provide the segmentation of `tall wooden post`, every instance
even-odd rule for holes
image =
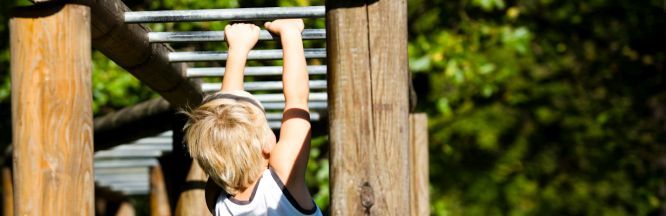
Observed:
[[[330,129],[331,155],[331,180],[332,194],[331,209],[333,215],[406,215],[410,214],[409,197],[409,177],[408,156],[409,132],[408,110],[407,26],[406,0],[388,0],[366,1],[342,0],[340,1],[326,1],[327,13],[327,39],[328,60]]]
[[[166,188],[162,171],[161,166],[158,165],[151,168],[150,175],[150,216],[170,216],[171,212],[169,203],[168,194]]]
[[[14,215],[14,210],[13,212],[14,204],[14,199],[13,192],[14,194],[11,169],[8,165],[3,165],[1,172],[2,172],[2,176],[3,208],[3,215],[9,216]]]
[[[14,175],[15,191],[15,215],[94,215],[94,181],[92,165],[93,149],[91,71],[90,12],[88,6],[69,4],[63,5],[51,4],[18,9],[10,21],[12,102]]]

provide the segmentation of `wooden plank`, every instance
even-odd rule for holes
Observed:
[[[164,178],[161,167],[158,165],[151,168],[150,175],[150,214],[153,216],[170,216],[171,213],[168,196],[165,185]]]
[[[157,98],[134,105],[94,119],[94,136],[95,151],[108,149],[118,145],[127,143],[145,137],[154,136],[171,129],[172,116],[175,112],[166,100],[161,98]]]
[[[333,215],[409,215],[408,143],[408,117],[406,40],[406,28],[399,26],[406,23],[406,15],[397,9],[407,9],[404,1],[381,0],[368,5],[363,1],[327,1],[327,34],[329,93],[329,110],[331,153],[331,180],[332,194],[331,209]]]
[[[411,216],[430,215],[429,194],[429,172],[428,149],[428,132],[427,115],[424,113],[415,113],[409,115],[410,136],[409,160],[410,164],[410,196]]]
[[[90,9],[83,5],[68,4],[64,5],[43,7],[35,6],[17,9],[10,21],[12,101],[14,175],[15,191],[15,214],[20,215],[94,215],[94,182],[92,165],[93,159],[93,143],[91,74]]]
[[[196,161],[193,161],[189,170],[185,184],[185,188],[181,193],[176,207],[175,214],[177,216],[193,216],[195,215],[200,216],[211,215],[207,207],[205,200],[205,184],[208,177],[203,170]]]
[[[2,167],[2,182],[3,204],[3,215],[14,215],[14,198],[13,193],[14,193],[12,177],[12,172],[10,166],[6,165]]]

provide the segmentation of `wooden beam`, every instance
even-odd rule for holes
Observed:
[[[172,120],[175,110],[171,107],[167,101],[161,98],[157,98],[137,104],[103,116],[94,119],[94,139],[95,151],[108,149],[118,145],[127,143],[141,138],[154,136],[168,130],[172,129]]]
[[[164,178],[161,167],[158,165],[151,168],[150,175],[150,215],[155,216],[170,216],[171,213],[168,196],[165,185]]]
[[[173,50],[166,45],[157,43],[153,44],[149,43],[148,38],[149,28],[139,24],[124,24],[124,12],[130,11],[126,5],[120,0],[76,0],[90,6],[92,15],[92,43],[94,48],[100,51],[117,64],[127,70],[143,83],[159,94],[175,108],[186,108],[198,106],[203,96],[199,85],[185,77],[185,64],[171,64],[168,60],[168,53]]]
[[[331,154],[331,180],[332,194],[331,209],[333,215],[406,215],[410,213],[409,203],[408,130],[408,80],[406,40],[406,1],[381,0],[372,2],[347,0],[345,1],[326,1],[327,15],[328,82]]]
[[[200,215],[202,216],[211,214],[207,207],[205,200],[205,185],[208,177],[206,174],[196,161],[193,161],[189,170],[185,184],[185,187],[181,193],[176,207],[175,214],[177,216],[185,216]]]
[[[409,115],[410,136],[409,154],[410,170],[410,196],[411,216],[430,215],[429,194],[429,172],[428,149],[428,132],[427,115],[424,113],[415,113]]]
[[[93,143],[91,73],[90,10],[87,6],[71,4],[59,5],[54,4],[46,6],[35,6],[17,9],[10,22],[13,140],[14,148],[13,155],[14,161],[13,165],[15,189],[15,215],[94,215]]]
[[[14,191],[12,178],[12,174],[11,165],[7,165],[5,164],[2,168],[2,179],[3,207],[2,205],[3,211],[3,215],[14,215],[14,197],[13,195]]]

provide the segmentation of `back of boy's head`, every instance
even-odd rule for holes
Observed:
[[[257,100],[248,93],[243,91],[234,91],[232,92],[220,92],[205,99],[202,105],[188,113],[189,119],[185,127],[185,138],[190,154],[201,166],[208,175],[229,194],[236,194],[243,190],[257,178],[265,168],[261,167],[264,162],[262,149],[267,143],[267,134],[270,129],[267,123],[263,109]]]

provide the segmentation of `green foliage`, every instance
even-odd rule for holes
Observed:
[[[660,1],[527,1],[477,0],[456,2],[433,0],[415,0],[409,2],[410,36],[410,67],[415,74],[417,90],[421,95],[419,109],[430,113],[432,208],[435,215],[646,215],[664,211],[666,200],[658,191],[666,187],[663,161],[666,157],[664,143],[666,97],[663,76],[664,49],[656,47],[663,35],[664,18],[663,5]]]

